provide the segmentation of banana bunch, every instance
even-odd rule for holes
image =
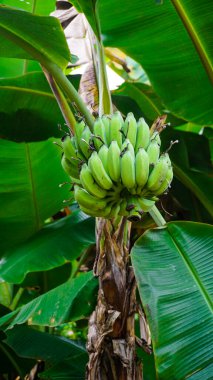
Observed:
[[[158,199],[158,196],[164,193],[170,185],[173,177],[173,172],[171,162],[168,153],[160,153],[161,140],[158,132],[152,132],[143,118],[136,120],[133,114],[129,113],[124,121],[120,113],[116,112],[111,116],[103,116],[95,120],[92,133],[84,122],[77,123],[75,129],[75,136],[65,136],[62,140],[63,153],[62,158],[62,165],[64,169],[72,179],[74,184],[74,196],[83,212],[95,217],[113,218],[119,215],[125,216],[130,220],[139,220],[142,214],[150,210]]]

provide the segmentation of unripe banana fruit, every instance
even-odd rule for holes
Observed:
[[[160,153],[161,139],[158,131],[151,131],[143,118],[137,122],[133,114],[129,113],[124,121],[119,111],[110,116],[105,115],[96,119],[92,132],[83,121],[75,125],[76,136],[72,137],[68,135],[62,139],[62,166],[74,183],[74,196],[81,209],[89,215],[109,219],[123,216],[132,221],[138,221],[144,212],[148,212],[154,205],[160,195],[164,193],[170,186],[173,176],[172,165],[168,153]]]

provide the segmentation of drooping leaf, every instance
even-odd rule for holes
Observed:
[[[181,380],[201,371],[199,379],[203,378],[202,371],[206,374],[205,380],[210,380],[212,373],[209,366],[212,356],[211,352],[212,342],[210,334],[212,323],[212,283],[211,279],[212,257],[212,242],[213,226],[189,222],[168,223],[167,228],[156,229],[148,231],[136,242],[132,250],[131,256],[140,295],[148,320],[152,335],[156,367],[158,378],[163,380],[172,379]]]
[[[213,113],[212,108],[213,94],[211,82],[212,78],[213,44],[209,31],[213,4],[211,0],[191,0],[151,2],[147,0],[142,1],[138,0],[129,1],[125,0],[121,3],[117,0],[103,0],[99,2],[100,16],[103,40],[105,46],[116,47],[122,50],[128,55],[140,63],[146,72],[156,93],[160,96],[163,102],[170,111],[182,118],[203,125],[213,123]],[[84,10],[89,20],[92,10],[91,2],[87,2],[87,6]],[[82,8],[85,1],[77,0]]]
[[[75,362],[77,358],[83,361],[87,360],[87,355],[85,347],[81,344],[75,341],[47,333],[38,331],[23,325],[21,326],[17,326],[13,329],[7,331],[6,333],[7,337],[4,342],[9,346],[21,357],[39,359],[45,361],[47,366],[52,367],[60,362],[66,358],[70,357],[69,358],[71,362]]]
[[[43,16],[39,16],[23,11],[18,10],[0,5],[0,57],[15,58],[34,59],[38,60],[44,64],[46,60],[51,61],[60,67],[65,68],[70,60],[70,54],[62,28],[59,22],[56,18]]]
[[[5,252],[0,262],[0,275],[3,280],[13,283],[21,283],[26,275],[26,274],[30,272],[50,270],[51,269],[64,264],[68,261],[73,260],[80,256],[83,250],[95,243],[95,231],[94,218],[90,218],[81,212],[75,211],[72,215],[55,222],[47,225],[40,231],[27,241],[17,247]]]
[[[54,139],[43,142],[26,144],[20,144],[4,140],[0,140],[0,164],[1,168],[0,189],[0,211],[0,219],[1,253],[5,250],[28,238],[35,233],[42,227],[45,220],[56,213],[64,207],[63,200],[69,198],[69,189],[65,187],[59,188],[59,184],[65,181],[69,180],[62,168],[60,162],[60,149],[53,144]]]
[[[31,60],[21,59],[17,59],[13,58],[9,60],[6,58],[0,58],[0,76],[3,78],[18,76],[25,74],[28,72],[37,71],[41,71],[41,67],[40,67],[38,62]],[[55,0],[47,0],[43,1],[37,0],[22,1],[18,0],[4,0],[4,5],[21,9],[30,12],[34,14],[44,15],[48,16],[55,8]]]
[[[69,280],[65,283],[36,298],[32,301],[13,312],[0,318],[0,326],[10,321],[9,328],[11,328],[17,324],[22,324],[28,321],[28,324],[32,325],[55,326],[65,322],[82,318],[89,314],[92,310],[95,300],[95,296],[97,289],[97,281],[91,272],[87,272],[74,279]]]

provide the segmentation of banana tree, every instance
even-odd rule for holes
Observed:
[[[206,15],[209,2],[183,2],[159,3],[124,2],[122,9],[119,2],[73,1],[75,9],[66,2],[63,6],[71,17],[84,14],[91,51],[92,75],[86,87],[87,96],[80,96],[67,68],[78,63],[71,46],[71,56],[60,22],[53,17],[37,15],[5,6],[0,6],[0,56],[24,60],[24,68],[30,59],[39,62],[36,75],[30,72],[22,78],[2,80],[2,90],[14,97],[14,91],[25,92],[49,99],[48,106],[55,112],[52,102],[56,100],[66,123],[67,132],[58,149],[48,141],[35,143],[27,130],[20,139],[19,133],[5,130],[3,136],[22,143],[2,141],[1,155],[5,163],[5,174],[2,179],[2,186],[7,189],[4,198],[7,210],[7,216],[1,266],[1,277],[5,284],[21,284],[27,273],[56,268],[71,260],[73,268],[68,281],[23,305],[17,302],[20,292],[5,304],[12,312],[5,314],[0,321],[8,338],[0,345],[5,356],[11,358],[10,347],[20,356],[42,359],[46,364],[45,373],[42,366],[36,368],[42,378],[56,378],[58,373],[64,378],[85,377],[73,363],[73,359],[85,364],[85,349],[75,344],[65,343],[59,338],[19,325],[25,323],[53,328],[61,324],[89,314],[94,304],[91,300],[98,286],[97,304],[89,319],[87,343],[88,361],[86,368],[86,379],[144,379],[155,378],[153,361],[147,365],[147,356],[153,352],[158,379],[210,379],[212,372],[209,330],[212,320],[210,265],[212,227],[208,224],[172,221],[167,224],[157,207],[165,214],[164,208],[161,204],[162,195],[170,186],[174,168],[175,179],[172,211],[178,220],[178,203],[185,202],[191,192],[197,212],[208,222],[213,212],[207,187],[210,182],[209,151],[208,139],[192,132],[187,146],[186,127],[211,125],[212,117],[210,103],[211,57],[205,27],[196,22],[201,11]],[[150,80],[149,84],[129,81],[111,97],[106,70],[104,44],[118,48],[142,64]],[[95,218],[95,237],[94,227],[85,216],[72,215],[52,224],[43,227],[44,221],[63,207],[62,199],[67,195],[71,205],[74,196],[83,212]],[[207,147],[203,162],[207,164],[204,174],[189,147],[191,142],[200,144],[200,138]],[[87,273],[76,277],[88,251],[96,240],[96,249],[93,261],[93,274]],[[61,347],[61,365],[54,352],[42,354],[37,342],[41,338],[48,348],[55,338],[55,346]],[[11,206],[11,192],[19,194],[20,215],[15,215]],[[162,17],[171,33],[174,20],[179,25],[172,41],[168,37],[168,30],[157,21]],[[88,104],[88,93],[92,95],[91,84],[98,90],[98,109],[93,101]],[[13,180],[13,170],[8,174],[11,152],[16,162],[17,179]],[[164,131],[166,114],[170,122],[181,128]],[[73,186],[70,195],[64,186],[56,191],[56,184],[71,182]],[[167,153],[171,140],[181,140],[171,151],[172,166]],[[57,249],[49,243],[61,236],[66,240]],[[203,97],[194,100],[191,88],[198,92],[202,81]],[[58,166],[58,153],[63,148],[62,164],[66,174]],[[94,232],[81,239],[83,224],[86,232],[91,227]],[[130,109],[125,109],[126,98],[133,106],[136,119]],[[188,62],[190,54],[194,57],[194,72]],[[15,239],[11,241],[11,224],[15,224]],[[135,120],[145,115],[151,124],[151,129],[143,119]],[[20,342],[20,336],[26,333],[26,343]],[[36,342],[32,352],[28,348],[30,342]],[[110,51],[111,61],[115,64],[115,55]],[[45,255],[46,249],[54,255],[50,258]],[[16,371],[22,375],[19,365],[14,364]],[[44,137],[59,135],[58,130]],[[161,47],[168,41],[166,52]],[[162,135],[162,155],[159,154]],[[31,211],[31,224],[28,210],[29,204]],[[72,263],[80,256],[75,267]],[[178,51],[176,41],[182,45]],[[111,18],[112,8],[116,14]],[[67,236],[72,231],[71,241]],[[35,1],[31,11],[35,12]],[[157,119],[152,121],[153,113]],[[18,262],[22,263],[14,270]],[[80,88],[82,94],[82,78]]]

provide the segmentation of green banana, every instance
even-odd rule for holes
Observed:
[[[135,164],[136,182],[138,186],[142,189],[145,185],[148,179],[149,175],[149,157],[147,153],[144,148],[139,148],[139,149],[136,155]]]
[[[119,116],[122,126],[123,126],[124,122],[122,115],[120,111],[116,111],[115,113],[118,117]]]
[[[79,141],[79,147],[82,153],[87,160],[90,156],[92,152],[90,146],[91,132],[88,126],[86,126],[81,136],[81,139]]]
[[[155,201],[140,197],[138,198],[138,202],[142,210],[142,211],[146,212],[148,211],[154,206],[155,202]]]
[[[105,143],[106,143],[105,128],[101,118],[97,118],[94,124],[93,130],[94,134],[93,138],[94,144],[97,150],[99,150],[101,146]]]
[[[147,149],[147,153],[149,158],[150,165],[152,165],[156,164],[157,161],[159,157],[160,152],[160,148],[158,144],[154,139],[153,141],[151,141]]]
[[[135,152],[138,153],[136,152],[140,149],[138,148],[144,148],[145,150],[148,146],[150,141],[150,130],[148,125],[143,118],[140,118],[137,124],[137,136],[135,148]]]
[[[130,221],[137,221],[141,219],[141,211],[142,213],[140,206],[139,206],[137,198],[133,196],[134,197],[130,197],[127,203],[126,210],[128,211],[128,215],[127,219]]]
[[[71,138],[68,134],[61,139],[62,143],[63,150],[66,158],[70,160],[71,160],[72,157],[77,158],[77,150],[75,146],[73,137]]]
[[[134,159],[135,155],[135,153],[134,148],[129,139],[125,139],[122,145],[121,150],[121,155],[127,150],[129,150],[131,153]]]
[[[133,146],[133,148],[135,148],[137,137],[137,123],[135,118],[133,114],[134,113],[129,113],[126,120],[128,120],[127,139],[129,139],[129,140]]]
[[[118,213],[119,215],[120,208],[120,204],[118,203],[113,203],[110,211],[107,215],[107,219],[109,219],[117,217]]]
[[[122,155],[121,160],[121,177],[123,185],[128,189],[130,189],[134,187],[135,185],[135,160],[129,150],[128,150]]]
[[[105,134],[106,141],[106,145],[109,146],[111,141],[110,140],[110,120],[108,116],[104,115],[102,117],[102,121],[104,126]]]
[[[120,149],[118,145],[117,141],[112,141],[109,148],[108,155],[108,166],[109,174],[112,180],[116,182],[118,182],[120,178],[121,171],[120,164]]]
[[[82,134],[86,126],[85,125],[84,121],[82,120],[80,123],[76,123],[75,127],[75,131],[76,143],[78,149],[80,146],[80,144],[79,143],[82,137]]]
[[[65,172],[71,177],[75,179],[79,179],[79,172],[78,165],[74,164],[72,160],[72,162],[66,158],[67,157],[63,154],[61,161],[61,164]]]
[[[112,115],[112,116],[110,124],[110,128],[109,133],[111,143],[112,141],[116,141],[120,149],[122,145],[122,131],[121,133],[122,127],[122,121],[121,116],[119,112],[117,112]]]
[[[154,192],[155,194],[156,195],[160,195],[164,193],[170,185],[171,182],[173,178],[173,172],[172,167],[169,167],[169,168],[167,172],[165,180],[163,182],[159,188]]]
[[[127,201],[126,199],[122,199],[120,203],[120,207],[119,214],[121,216],[128,216],[129,213],[126,209],[127,205]]]
[[[166,153],[164,154],[162,154],[157,162],[154,167],[149,177],[146,187],[153,192],[159,189],[165,179],[169,168],[168,166],[168,162],[167,158],[168,154]]]
[[[102,145],[102,146],[98,152],[98,155],[101,160],[105,170],[107,173],[108,174],[109,174],[108,165],[108,154],[109,150],[107,146],[106,145]]]
[[[87,208],[80,205],[81,210],[85,213],[91,216],[96,217],[108,218],[108,215],[111,213],[112,205],[110,202],[109,205],[108,203],[104,209],[96,210],[92,210]]]
[[[97,197],[90,194],[84,189],[77,185],[75,185],[74,188],[74,193],[76,201],[80,204],[79,205],[90,210],[91,207],[93,209],[90,211],[97,210],[101,210],[105,208],[107,203],[106,200],[107,199],[103,199],[97,198]]]
[[[155,131],[151,137],[151,141],[156,141],[160,147],[161,145],[161,141],[159,132],[156,131],[156,133]]]
[[[159,188],[165,179],[167,174],[168,168],[168,163],[167,159],[168,153],[161,155],[159,159],[155,165],[150,175],[146,185],[146,188],[153,192]]]
[[[81,209],[89,215],[108,219],[117,218],[118,223],[122,215],[131,221],[139,220],[144,212],[150,211],[160,195],[169,187],[173,177],[172,165],[167,151],[160,156],[160,147],[161,143],[160,134],[156,129],[152,132],[142,117],[137,123],[133,114],[129,113],[124,121],[119,111],[110,116],[104,115],[94,122],[93,135],[83,121],[76,124],[75,129],[76,136],[66,136],[62,140],[63,154],[61,162],[64,169],[74,180],[74,196]]]
[[[111,189],[111,188],[113,184],[110,178],[105,170],[101,160],[98,155],[97,152],[93,152],[90,158],[89,159],[88,164],[93,176],[100,187],[107,190]]]
[[[98,198],[105,198],[107,194],[106,190],[105,190],[98,186],[94,179],[90,170],[87,165],[88,164],[84,164],[81,169],[80,175],[80,179],[83,186],[87,191],[89,193],[97,197]]]

